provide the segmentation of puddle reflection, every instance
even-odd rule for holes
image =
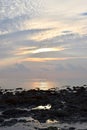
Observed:
[[[45,106],[41,106],[43,105],[33,108],[31,109],[33,110],[47,110],[51,109],[51,105],[49,104]]]

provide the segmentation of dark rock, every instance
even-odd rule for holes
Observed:
[[[51,125],[51,127],[39,129],[40,130],[58,130],[57,127],[52,127]]]
[[[4,122],[4,119],[2,118],[0,118],[0,123]]]
[[[80,86],[82,87],[77,86],[76,87],[63,89],[57,91],[53,89],[47,90],[39,90],[41,89],[33,90],[21,90],[21,88],[16,89],[15,92],[10,91],[8,92],[6,88],[6,90],[2,89],[0,89],[0,110],[3,111],[1,116],[0,114],[1,122],[3,122],[2,118],[5,119],[22,117],[26,117],[30,116],[35,119],[41,122],[46,122],[47,119],[56,120],[60,121],[61,122],[69,122],[67,123],[74,122],[87,122],[87,87],[85,86]],[[51,109],[47,110],[32,110],[32,107],[36,107],[40,105],[46,105],[49,104],[51,105]],[[31,110],[30,111],[24,110],[22,109],[24,108],[31,108]],[[20,120],[21,123],[24,120]],[[4,123],[8,123],[10,122],[6,122]],[[25,120],[24,122],[26,122]],[[19,91],[20,90],[22,91]],[[20,109],[17,109],[18,108]]]
[[[69,130],[75,130],[75,127],[70,127]]]
[[[2,115],[7,116],[5,117],[12,118],[19,117],[23,116],[27,114],[27,111],[26,110],[14,109],[11,109],[7,110],[3,112],[2,111]]]
[[[27,123],[28,121],[24,119],[21,119],[17,122],[22,123]]]
[[[17,123],[17,119],[13,119],[9,121],[5,121],[0,125],[3,126],[12,126],[16,124]]]

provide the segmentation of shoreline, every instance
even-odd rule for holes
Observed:
[[[31,122],[25,119],[30,117],[34,120],[36,120],[40,122],[41,123],[46,123],[47,120],[60,122],[60,124],[67,123],[69,124],[74,123],[87,123],[87,86],[85,85],[80,87],[80,86],[69,88],[71,87],[69,87],[65,89],[55,90],[57,89],[42,90],[38,89],[24,90],[21,88],[16,88],[15,91],[6,89],[0,89],[0,126],[1,128],[6,126],[10,127],[15,125],[18,123],[25,123]],[[21,118],[23,119],[20,119]]]

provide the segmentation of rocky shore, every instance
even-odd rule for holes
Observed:
[[[23,123],[30,122],[27,120],[23,118],[25,117],[32,117],[32,119],[37,120],[41,123],[45,123],[49,118],[52,122],[53,121],[55,120],[60,122],[61,123],[74,123],[79,122],[83,123],[84,121],[86,124],[87,120],[87,86],[85,85],[83,86],[72,87],[65,88],[67,89],[55,90],[56,89],[42,90],[37,89],[35,90],[25,90],[21,88],[18,88],[14,90],[5,89],[5,90],[0,88],[0,127],[5,126],[12,126],[18,123]],[[50,127],[42,130],[57,130],[57,128],[55,126],[54,128]],[[74,130],[74,127],[72,127],[71,130]]]

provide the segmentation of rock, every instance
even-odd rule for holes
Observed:
[[[21,88],[16,89],[15,92],[9,91],[3,89],[1,90],[0,88],[0,111],[2,112],[0,116],[1,120],[0,122],[4,123],[3,118],[4,120],[6,119],[22,117],[27,117],[29,116],[43,123],[47,121],[49,119],[54,120],[58,120],[58,121],[67,123],[74,122],[87,122],[87,88],[86,86],[82,86],[82,87],[77,86],[77,87],[62,89],[57,91],[55,90],[38,90],[40,89],[34,90],[21,90]],[[40,106],[45,106],[48,104],[52,105],[50,106],[52,107],[48,110],[32,110],[32,108]],[[53,127],[49,128],[47,128],[48,130],[51,129],[57,129]],[[26,121],[24,120],[20,120],[21,123],[22,121],[26,123]],[[6,122],[5,120],[5,123],[12,123],[10,122]],[[26,108],[29,108],[29,110],[26,110]],[[70,128],[71,130],[75,128]],[[22,91],[19,91],[20,90]]]
[[[51,127],[39,129],[40,130],[58,130],[57,127],[52,127],[51,125]]]
[[[49,127],[48,130],[58,130],[57,127]]]
[[[0,123],[4,122],[4,119],[2,118],[0,118]]]
[[[22,123],[27,123],[28,121],[24,119],[21,119],[17,122]]]
[[[70,127],[69,130],[75,130],[75,127]]]
[[[1,125],[2,126],[12,126],[16,124],[17,123],[17,119],[11,119],[13,120],[3,122]]]
[[[23,116],[27,114],[27,111],[26,110],[14,109],[8,109],[10,110],[5,110],[7,111],[2,112],[2,116],[3,115],[9,118],[19,117]]]

